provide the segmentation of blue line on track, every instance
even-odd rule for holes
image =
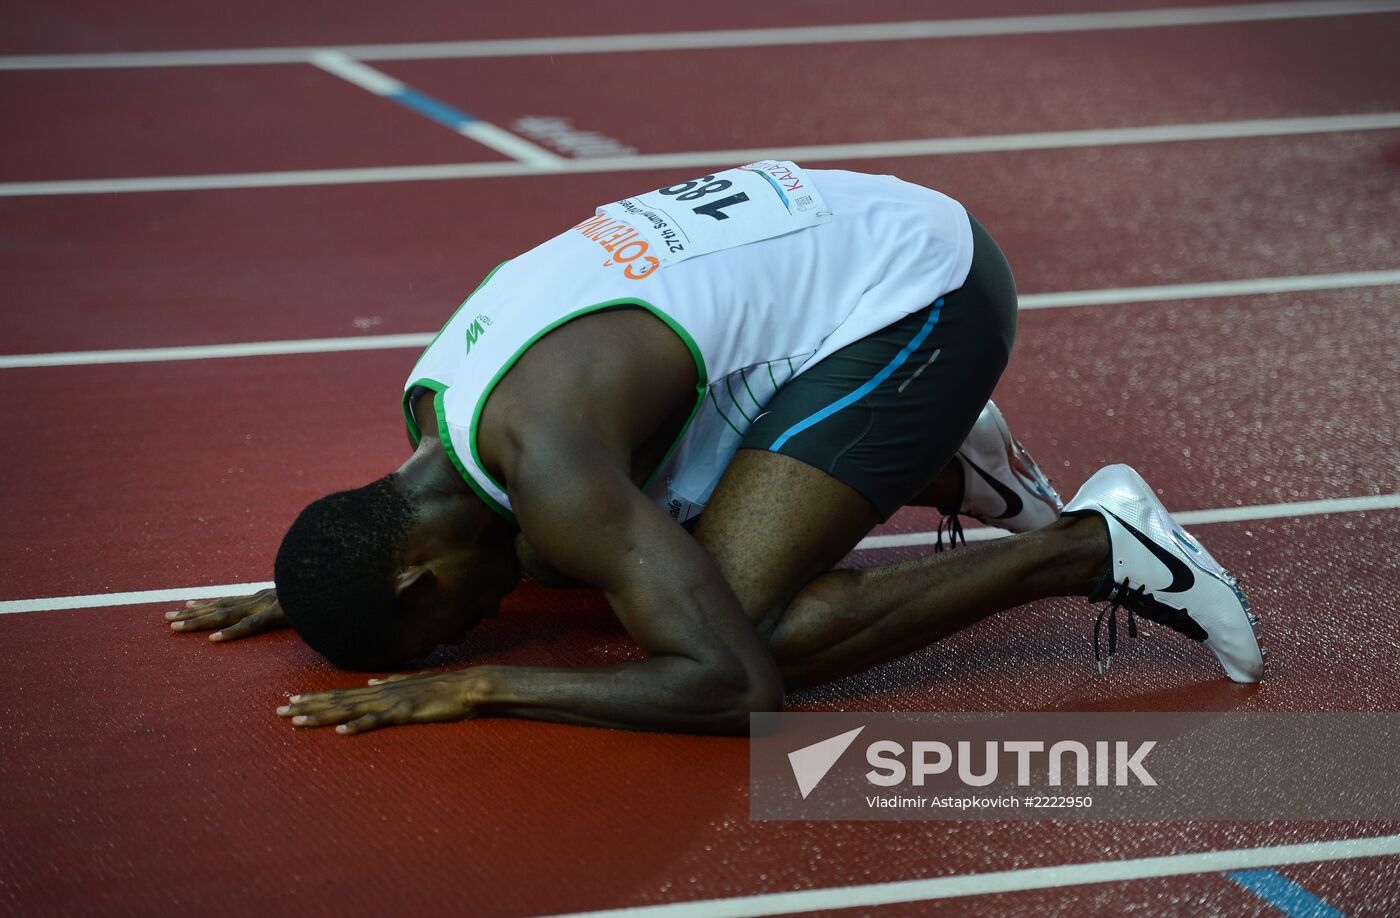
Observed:
[[[1302,886],[1288,879],[1276,870],[1270,869],[1235,871],[1224,874],[1231,880],[1269,904],[1282,913],[1293,918],[1346,918],[1345,914],[1319,898]]]
[[[404,88],[386,97],[455,131],[463,126],[481,120],[474,116],[457,110],[448,105],[408,87]]]

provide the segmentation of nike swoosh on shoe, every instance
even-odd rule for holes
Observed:
[[[1018,494],[994,477],[979,467],[964,455],[962,460],[979,475],[1006,503],[1006,509],[1004,513],[992,518],[994,519],[1009,519],[1021,513],[1024,505]]]
[[[1125,521],[1120,516],[1104,507],[1104,512],[1108,513],[1151,552],[1168,570],[1173,578],[1170,585],[1159,592],[1183,592],[1192,588],[1195,582],[1195,576],[1185,563],[1167,550],[1158,545],[1150,538]]]

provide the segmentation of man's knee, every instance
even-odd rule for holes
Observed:
[[[694,534],[734,591],[750,620],[766,635],[771,633],[779,616],[797,593],[841,559],[875,523],[875,514],[868,501],[845,484],[799,460],[781,454],[744,449],[739,451],[720,483]]]
[[[864,571],[844,569],[829,572],[808,584],[772,615],[772,627],[767,631],[761,631],[771,653],[781,668],[813,656],[835,643],[839,643],[867,626],[867,618],[853,612],[855,606],[847,600],[850,594],[859,589]]]

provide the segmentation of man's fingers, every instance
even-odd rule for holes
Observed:
[[[182,621],[217,611],[232,612],[245,612],[255,608],[261,611],[261,607],[266,606],[270,600],[275,600],[275,593],[269,589],[249,597],[237,597],[206,600],[192,600],[185,603],[184,607],[165,612],[166,621]]]
[[[336,724],[344,725],[336,732],[351,733],[412,721],[412,705],[405,700],[389,704],[383,699],[369,699],[356,702],[344,702],[315,705],[298,704],[279,709],[278,713],[284,716],[290,715],[292,724],[298,727],[315,727]]]
[[[380,691],[372,688],[353,688],[351,689],[335,689],[321,692],[305,693],[291,696],[287,705],[278,708],[278,713],[284,716],[294,716],[305,713],[316,712],[332,707],[365,703],[380,700]]]
[[[299,713],[292,717],[292,725],[300,727],[311,727],[324,726],[341,723],[353,718],[360,713],[354,705],[333,705],[323,709],[304,713]]]
[[[232,618],[232,613],[227,610],[213,610],[191,617],[171,622],[171,629],[178,632],[198,631],[221,627],[229,622]]]
[[[302,695],[299,699],[277,709],[277,713],[281,716],[295,717],[306,714],[311,714],[334,708],[343,706],[345,700],[333,698],[308,698]]]
[[[245,617],[210,635],[210,640],[218,642],[235,640],[272,630],[282,626],[285,622],[275,609],[266,609]]]
[[[206,601],[191,601],[182,608],[165,612],[165,618],[169,621],[181,621],[200,616],[207,613],[217,606],[213,603]]]
[[[357,717],[347,719],[345,723],[337,727],[336,732],[345,735],[350,735],[384,727],[419,722],[426,719],[421,717],[417,706],[410,698],[400,698],[385,709],[361,714]]]
[[[336,733],[344,735],[352,735],[388,725],[381,713],[371,713],[353,719],[336,727]]]
[[[192,601],[186,604],[186,608],[169,611],[165,615],[166,620],[172,622],[176,630],[187,630],[179,627],[179,623],[203,619],[213,615],[229,618],[244,608],[245,600],[216,600],[214,601]]]
[[[276,713],[285,718],[290,718],[293,725],[299,727],[315,727],[336,724],[342,725],[336,732],[351,734],[393,725],[439,719],[431,716],[424,717],[413,699],[405,697],[398,698],[377,692],[356,698],[348,696],[312,698],[297,696],[300,700],[278,708]]]
[[[224,642],[254,635],[260,631],[256,616],[250,616],[212,633],[209,638],[212,642]]]
[[[398,682],[426,677],[431,677],[439,674],[433,671],[425,671],[421,672],[408,674],[394,674],[389,676],[372,678],[367,683],[368,686],[373,686]]]

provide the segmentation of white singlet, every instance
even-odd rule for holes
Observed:
[[[494,510],[513,519],[506,489],[481,466],[475,437],[480,413],[494,386],[534,342],[563,323],[599,310],[628,304],[646,309],[666,323],[687,344],[697,367],[697,401],[689,422],[645,486],[648,495],[679,522],[699,514],[746,432],[780,387],[832,353],[927,306],[964,283],[972,262],[972,234],[964,207],[941,193],[886,176],[800,168],[791,163],[763,161],[604,205],[596,215],[494,270],[452,317],[418,360],[405,386],[404,413],[415,444],[420,436],[407,395],[416,385],[435,390],[440,437],[460,474]]]

